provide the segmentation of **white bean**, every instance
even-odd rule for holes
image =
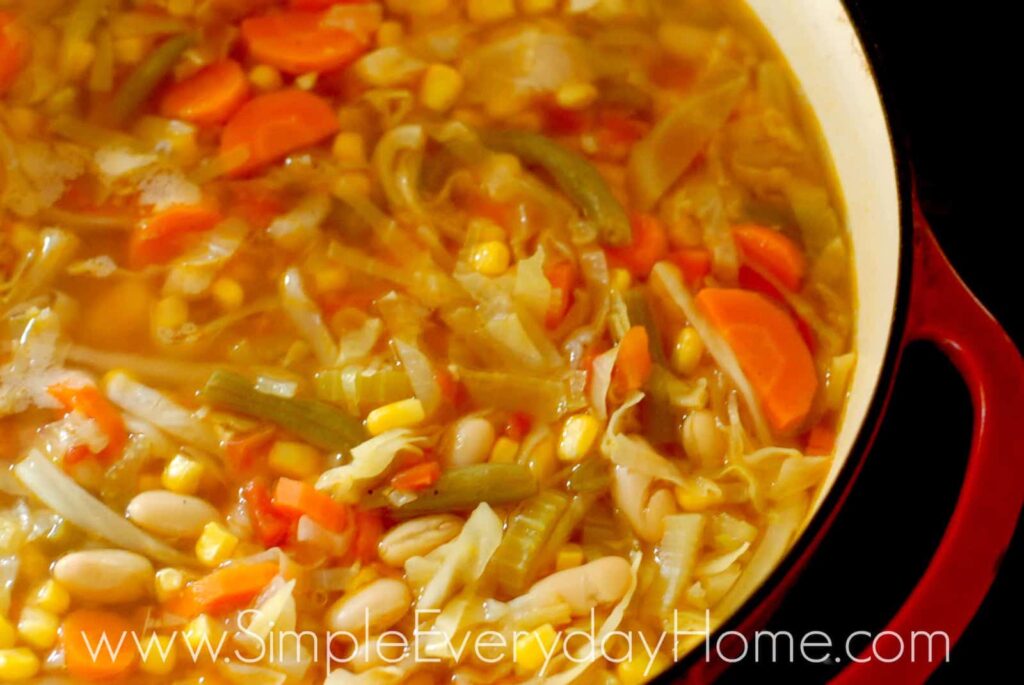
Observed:
[[[154,490],[140,493],[131,500],[127,507],[126,512],[129,518],[143,528],[156,534],[172,538],[197,538],[206,524],[219,518],[217,510],[204,500],[197,497],[179,494],[164,490]]]
[[[108,604],[133,602],[147,596],[153,587],[154,579],[154,570],[149,560],[136,553],[115,549],[97,549],[69,553],[56,561],[52,569],[53,577],[65,587],[72,596],[83,600]]]
[[[713,412],[706,409],[691,411],[684,420],[681,430],[681,441],[685,451],[689,457],[698,459],[705,467],[712,467],[720,464],[727,448],[726,438],[718,424]]]
[[[629,587],[632,575],[630,563],[622,557],[609,556],[595,560],[583,565],[554,573],[535,583],[526,594],[525,599],[533,606],[549,605],[562,602],[568,605],[574,616],[585,615],[598,606],[612,604],[622,599]]]
[[[367,629],[372,633],[380,632],[390,627],[409,611],[412,599],[409,589],[404,582],[384,577],[371,583],[350,595],[342,596],[327,610],[326,623],[329,629],[336,632],[346,631],[358,635]]]
[[[456,537],[461,530],[463,521],[459,517],[447,514],[441,514],[430,516],[425,516],[402,523],[391,529],[379,542],[379,556],[384,562],[399,568],[411,557],[424,555]]]
[[[489,455],[495,439],[495,432],[491,423],[483,418],[470,416],[457,421],[447,436],[442,447],[442,458],[444,465],[449,467],[466,466],[482,463]]]
[[[612,490],[613,499],[630,523],[637,535],[648,542],[655,543],[660,541],[663,531],[665,517],[677,513],[676,499],[668,489],[655,487],[655,481],[653,477],[637,473],[623,466],[616,466],[613,473]]]

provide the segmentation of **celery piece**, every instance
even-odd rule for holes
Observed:
[[[435,484],[416,498],[395,508],[393,512],[400,517],[410,517],[428,514],[470,510],[482,502],[494,505],[516,502],[536,494],[537,482],[528,467],[518,464],[494,464],[486,463],[451,469],[443,473]]]
[[[143,103],[153,92],[172,69],[184,52],[193,45],[195,38],[190,34],[180,34],[168,38],[146,56],[127,77],[115,93],[111,106],[112,121],[116,124],[122,124],[135,114]]]
[[[558,553],[569,541],[573,534],[580,525],[596,499],[596,495],[590,493],[574,496],[561,516],[553,527],[550,535],[538,554],[536,568],[542,570],[553,566]]]
[[[541,551],[569,505],[569,498],[565,493],[555,490],[546,490],[524,502],[511,518],[501,542],[491,559],[488,571],[502,593],[511,597],[518,596],[526,590],[536,574]]]
[[[592,457],[575,464],[570,471],[566,484],[567,488],[572,492],[579,493],[597,493],[605,491],[609,488],[611,480],[607,461],[600,457]]]

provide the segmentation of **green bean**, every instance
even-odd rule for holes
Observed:
[[[623,295],[631,326],[644,326],[648,334],[648,346],[652,359],[655,363],[664,365],[666,362],[661,333],[652,314],[644,291],[639,288],[632,288]]]
[[[402,518],[429,514],[471,510],[483,502],[494,505],[520,501],[536,493],[538,484],[527,466],[516,464],[493,464],[487,463],[451,469],[443,473],[433,487],[425,491],[415,499],[395,508],[393,513]]]
[[[579,493],[597,493],[605,490],[609,487],[611,480],[607,461],[599,457],[594,457],[582,461],[574,465],[570,471],[566,483],[567,488],[572,492]]]
[[[586,218],[598,226],[601,243],[612,246],[628,245],[632,239],[631,227],[627,213],[596,168],[584,158],[542,135],[528,131],[506,130],[502,131],[486,131],[481,134],[484,144],[493,149],[516,155],[527,164],[541,167],[552,176],[564,193],[572,199]]]
[[[569,505],[569,498],[565,493],[554,490],[547,490],[529,499],[513,514],[503,537],[490,562],[488,572],[501,592],[510,597],[522,594],[532,581],[536,573],[541,550]]]
[[[190,34],[180,34],[168,38],[152,51],[135,68],[120,86],[114,96],[111,107],[111,117],[114,124],[121,124],[135,114],[144,101],[148,98],[174,66],[182,55],[194,43],[195,37]]]
[[[238,374],[220,370],[211,375],[201,393],[205,400],[216,406],[272,422],[317,447],[334,452],[345,452],[368,438],[366,431],[359,420],[330,404],[318,400],[287,398],[260,392],[244,377]]]

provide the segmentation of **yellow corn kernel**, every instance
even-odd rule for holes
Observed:
[[[189,314],[188,305],[184,299],[176,296],[167,296],[158,301],[154,309],[152,318],[153,326],[156,330],[175,330],[187,323]]]
[[[183,454],[178,454],[168,462],[163,471],[161,481],[166,489],[179,494],[194,494],[198,489],[202,479],[204,469],[201,463]]]
[[[8,649],[14,646],[16,636],[16,632],[14,627],[7,618],[0,616],[0,650]]]
[[[327,293],[343,289],[349,283],[349,272],[345,267],[339,264],[321,264],[311,269],[315,288],[318,293]]]
[[[427,108],[436,112],[443,112],[448,110],[454,105],[462,91],[464,83],[463,78],[459,71],[447,64],[433,64],[426,70],[421,83],[419,95],[421,103]]]
[[[631,287],[632,281],[632,277],[629,271],[624,268],[613,268],[610,273],[610,285],[612,289],[620,293],[624,293]]]
[[[513,17],[516,13],[515,0],[468,0],[466,7],[467,14],[470,20],[479,23],[484,23],[504,20]]]
[[[584,558],[582,549],[579,545],[573,544],[568,544],[558,551],[556,559],[556,570],[560,571],[570,568],[574,568],[582,565]]]
[[[511,257],[509,249],[505,243],[498,241],[485,241],[474,246],[471,250],[469,259],[470,265],[476,272],[489,276],[499,276],[509,268]]]
[[[396,21],[385,21],[380,24],[377,30],[376,38],[378,47],[387,47],[396,45],[401,42],[404,32],[402,24]]]
[[[44,577],[48,574],[48,570],[51,560],[39,547],[37,543],[27,543],[17,552],[19,559],[19,570],[22,576],[28,578]]]
[[[41,667],[38,657],[28,648],[16,648],[14,649],[0,649],[0,681],[11,682],[27,680],[35,676]]]
[[[724,501],[724,494],[720,486],[713,481],[698,475],[697,477],[685,480],[683,484],[676,486],[675,493],[677,501],[682,509],[686,511],[702,511],[720,504]]]
[[[574,82],[570,83],[566,83],[559,87],[555,95],[556,102],[560,107],[570,110],[581,110],[590,106],[597,99],[598,93],[596,86],[590,83],[584,82]]]
[[[147,47],[147,42],[144,38],[137,36],[127,36],[116,39],[113,44],[115,59],[119,62],[125,64],[134,64],[140,61],[146,53]]]
[[[170,567],[166,567],[158,570],[155,575],[154,585],[156,597],[158,601],[163,602],[176,595],[185,585],[185,574],[179,569]]]
[[[525,14],[535,15],[554,11],[557,7],[559,0],[520,0],[520,7]]]
[[[268,464],[271,469],[282,475],[298,479],[310,477],[319,472],[321,457],[320,453],[313,447],[304,443],[287,441],[276,441],[271,448],[268,455]]]
[[[561,460],[573,462],[578,461],[587,455],[594,445],[602,429],[602,423],[596,418],[588,414],[578,414],[569,417],[565,422],[562,429],[558,447],[558,455]]]
[[[514,645],[513,656],[517,671],[521,673],[533,673],[542,667],[547,659],[549,654],[553,654],[558,636],[552,625],[548,623],[541,626],[528,634],[519,636]]]
[[[48,579],[35,588],[28,600],[29,604],[54,614],[62,614],[69,608],[71,599],[67,590],[55,580]]]
[[[209,615],[202,613],[189,622],[182,632],[181,637],[194,653],[206,653],[205,645],[216,646],[222,629]]]
[[[671,362],[674,370],[679,374],[687,375],[693,372],[699,364],[704,352],[704,345],[696,329],[691,326],[686,326],[679,333],[672,351]]]
[[[354,131],[343,131],[335,136],[332,146],[332,153],[337,160],[347,167],[357,168],[366,166],[365,142],[361,134]]]
[[[176,664],[176,653],[173,638],[169,636],[158,635],[154,633],[149,635],[142,643],[142,648],[139,652],[140,658],[140,669],[146,673],[156,675],[166,675],[172,671]]]
[[[250,82],[257,90],[264,91],[269,91],[279,89],[283,84],[283,79],[279,71],[270,65],[260,64],[253,67],[249,72],[248,77]]]
[[[382,406],[371,411],[366,418],[366,428],[373,435],[378,435],[392,429],[415,426],[424,420],[425,412],[420,399],[410,398]]]
[[[215,280],[211,287],[211,294],[214,300],[221,309],[225,311],[232,311],[237,309],[244,303],[245,295],[244,290],[240,284],[234,279],[227,277],[222,277]]]
[[[49,649],[56,642],[60,620],[55,614],[37,607],[27,606],[22,609],[17,625],[17,632],[23,641],[38,649]]]
[[[631,658],[618,664],[615,669],[621,685],[641,685],[652,679],[671,665],[672,661],[668,656],[657,652],[652,660],[644,650],[637,650]]]
[[[316,86],[318,79],[318,74],[315,72],[308,72],[310,73],[303,74],[295,78],[294,83],[295,87],[301,90],[312,90]]]
[[[488,461],[494,463],[513,463],[520,447],[519,443],[506,436],[502,436],[497,439],[494,444]]]
[[[210,522],[205,525],[202,533],[196,543],[195,548],[196,558],[206,566],[214,567],[230,558],[239,543],[238,538],[219,524],[215,522]]]

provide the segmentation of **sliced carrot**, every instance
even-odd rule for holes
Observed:
[[[679,268],[687,285],[694,288],[700,285],[711,272],[712,261],[710,251],[704,248],[681,248],[668,253],[666,259],[671,262]]]
[[[572,306],[574,298],[574,289],[578,276],[575,264],[567,260],[561,260],[545,265],[544,272],[552,287],[551,301],[545,316],[545,326],[550,329],[556,328],[561,323]]]
[[[246,484],[242,490],[242,496],[246,505],[246,510],[254,532],[264,547],[268,548],[282,545],[287,539],[289,531],[289,522],[275,507],[267,486],[261,480],[254,480]]]
[[[813,353],[816,348],[816,342],[814,334],[807,322],[797,315],[789,305],[784,295],[769,281],[758,272],[746,265],[741,265],[738,274],[738,282],[741,288],[757,292],[774,300],[787,311],[794,321],[803,339]]]
[[[733,228],[733,236],[742,260],[758,271],[770,275],[791,291],[799,290],[806,272],[806,260],[798,245],[777,230],[758,225],[741,225]]]
[[[134,667],[136,647],[132,639],[130,624],[118,614],[101,610],[79,609],[67,615],[62,623],[60,632],[64,655],[64,663],[71,678],[87,680],[105,680],[125,675]]]
[[[11,86],[26,63],[28,58],[31,45],[31,41],[25,30],[12,14],[4,11],[0,11],[0,94],[4,93]]]
[[[240,148],[245,155],[245,161],[232,170],[232,175],[237,176],[251,172],[294,151],[316,143],[334,134],[338,129],[338,121],[332,108],[326,101],[308,92],[299,90],[283,90],[261,95],[245,103],[227,123],[222,133],[220,151],[222,156],[234,155]]]
[[[774,429],[780,432],[790,432],[802,424],[810,411],[818,386],[818,377],[812,356],[795,323],[785,310],[763,295],[740,289],[705,288],[697,294],[696,300],[700,308],[730,346],[758,396],[765,414]]]
[[[606,250],[611,266],[625,268],[636,278],[646,278],[655,264],[666,255],[668,248],[667,234],[661,220],[649,214],[635,214],[632,219],[632,227],[633,241],[630,245]]]
[[[107,445],[97,456],[107,462],[117,459],[121,454],[127,442],[127,432],[122,415],[96,387],[91,385],[82,385],[78,386],[60,383],[48,387],[48,393],[58,401],[67,412],[77,411],[94,421],[107,438]],[[65,456],[70,464],[91,454],[86,447],[82,452],[83,446],[76,446]]]
[[[653,367],[647,331],[644,326],[633,326],[625,334],[619,344],[618,352],[612,374],[612,382],[616,391],[620,396],[624,396],[643,387],[649,378]]]
[[[380,509],[357,509],[354,514],[355,536],[352,547],[352,553],[356,560],[366,563],[373,561],[378,556],[378,544],[384,528],[382,515]]]
[[[185,238],[189,235],[210,230],[222,220],[222,216],[218,210],[206,205],[180,205],[168,209],[143,219],[132,236],[130,247],[130,261],[134,268],[165,262],[177,256],[185,248]]]
[[[348,517],[348,508],[343,504],[337,502],[327,495],[320,492],[310,485],[301,481],[280,477],[274,490],[273,503],[278,510],[296,517],[304,515],[331,531],[340,532],[344,530]]]
[[[349,31],[323,24],[323,14],[315,12],[288,11],[247,18],[241,22],[241,35],[253,57],[257,60],[292,74],[332,71],[344,67],[361,55],[366,49],[366,44]]]
[[[218,614],[237,609],[247,604],[263,590],[279,572],[279,564],[275,562],[261,562],[249,564],[234,564],[214,571],[190,584],[186,590],[192,597],[200,611],[213,614]]]
[[[403,470],[395,474],[390,481],[390,485],[397,490],[405,492],[418,492],[434,484],[439,478],[441,474],[440,464],[435,461],[428,461]]]
[[[223,123],[238,109],[248,96],[250,91],[248,78],[239,63],[228,59],[205,67],[193,75],[173,85],[165,92],[160,105],[160,112],[164,117],[180,119],[203,125],[210,125]]]
[[[819,422],[812,427],[807,436],[805,452],[809,455],[818,455],[822,456],[831,454],[834,449],[836,437],[835,429],[829,424],[824,422]]]

